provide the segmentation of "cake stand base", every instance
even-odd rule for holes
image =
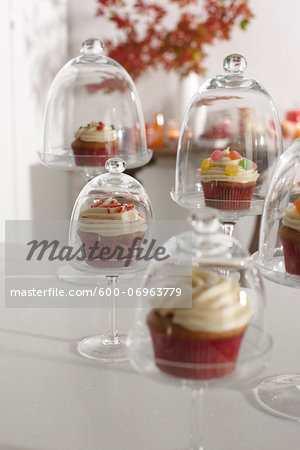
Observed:
[[[107,336],[103,335],[93,335],[85,338],[79,341],[77,347],[79,354],[87,358],[96,359],[109,363],[125,361],[128,359],[127,352],[126,340],[126,336],[119,334],[117,338],[111,339]]]
[[[100,287],[106,287],[107,283],[106,281],[105,274],[100,276],[94,273],[90,273],[78,270],[69,264],[64,264],[57,269],[57,275],[59,279],[67,283],[79,285],[83,285],[92,286],[96,285]]]
[[[258,403],[266,410],[270,413],[281,417],[287,419],[295,420],[300,422],[300,373],[295,373],[293,374],[287,374],[271,377],[266,379],[257,386],[254,391],[255,397]]]
[[[282,246],[281,248],[276,248],[274,251],[273,257],[268,259],[267,261],[262,261],[259,251],[255,252],[251,257],[257,266],[263,277],[267,278],[269,280],[278,284],[284,285],[296,288],[300,288],[300,276],[298,275],[286,273]]]

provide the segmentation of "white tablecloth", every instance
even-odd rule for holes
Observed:
[[[157,383],[136,373],[127,362],[109,366],[94,360],[88,360],[76,354],[75,345],[77,338],[106,331],[107,318],[104,309],[4,309],[4,286],[2,292],[3,307],[0,316],[0,450],[149,450],[182,448],[187,445],[190,422],[190,399],[186,392],[176,386]],[[206,450],[297,450],[300,445],[300,423],[282,419],[268,414],[257,405],[250,388],[245,391],[215,388],[205,391],[204,446]],[[256,381],[274,374],[300,371],[300,291],[265,281],[268,303],[269,330],[274,339],[274,345],[269,360],[269,365]],[[119,330],[125,332],[131,327],[134,313],[131,309],[119,309],[118,314]]]

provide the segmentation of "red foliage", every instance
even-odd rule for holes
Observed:
[[[214,44],[216,40],[222,40],[229,39],[233,27],[237,24],[244,30],[253,15],[248,5],[248,0],[166,0],[165,2],[140,0],[133,2],[130,9],[126,0],[97,0],[99,5],[97,15],[105,17],[115,25],[120,34],[118,42],[114,43],[110,40],[105,41],[109,56],[118,61],[135,79],[150,68],[162,67],[168,70],[174,70],[181,76],[185,76],[192,72],[203,73],[205,69],[203,62],[206,55],[204,50],[205,46]],[[168,6],[174,11],[178,18],[172,29],[168,25]],[[143,24],[144,31],[141,37],[141,24]]]

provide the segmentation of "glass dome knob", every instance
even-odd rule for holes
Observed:
[[[123,173],[126,167],[126,163],[122,159],[116,158],[111,158],[105,162],[105,169],[109,172],[113,174],[118,174]]]
[[[245,58],[242,55],[238,54],[230,54],[224,59],[223,63],[223,67],[225,71],[225,72],[238,73],[243,73],[247,66],[247,62]]]
[[[230,254],[230,246],[228,237],[221,231],[221,226],[216,213],[212,208],[205,207],[198,211],[194,211],[188,216],[188,221],[194,231],[187,235],[187,242],[179,238],[179,245],[185,252],[188,247],[194,256],[199,260],[206,258],[221,256],[225,258]]]
[[[105,46],[103,42],[98,39],[94,38],[89,38],[82,43],[80,52],[86,57],[97,57],[103,54],[103,53]]]
[[[193,229],[197,234],[212,234],[220,231],[220,223],[214,210],[210,208],[204,208],[204,209],[191,213],[188,218],[189,223]]]

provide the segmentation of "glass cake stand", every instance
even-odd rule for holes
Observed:
[[[124,68],[114,60],[105,55],[103,42],[97,39],[91,38],[83,42],[81,48],[81,55],[67,62],[58,73],[52,83],[47,102],[44,126],[44,141],[43,148],[39,153],[40,161],[48,167],[82,172],[88,180],[100,173],[105,171],[105,163],[109,158],[118,157],[125,161],[127,169],[140,167],[148,163],[152,155],[152,151],[146,148],[145,126],[141,104],[136,88],[131,78]]]
[[[51,85],[46,106],[44,125],[43,148],[38,153],[41,162],[49,168],[68,170],[77,172],[83,175],[85,182],[106,171],[105,165],[109,158],[118,158],[124,161],[128,170],[140,167],[148,163],[152,156],[152,150],[147,149],[144,119],[140,99],[134,83],[125,69],[114,60],[106,56],[103,42],[98,39],[91,38],[84,41],[81,46],[80,55],[67,62],[57,74]],[[81,284],[91,285],[95,279],[94,275],[86,274],[70,265],[62,265],[57,272],[58,277],[66,282],[75,283],[80,279]]]
[[[265,196],[277,158],[282,152],[282,140],[280,123],[274,103],[270,95],[259,82],[245,74],[246,60],[241,54],[231,54],[225,58],[223,63],[224,73],[207,80],[195,93],[188,106],[181,129],[177,152],[175,186],[171,192],[172,199],[179,205],[190,210],[207,206],[215,208],[226,232],[232,234],[235,224],[241,217],[258,215],[262,213]]]
[[[292,241],[298,233],[293,232],[291,240],[287,241],[282,236],[281,231],[285,225],[285,213],[288,208],[294,211],[294,223],[300,224],[300,213],[292,203],[300,199],[300,186],[296,178],[297,170],[300,166],[300,139],[296,139],[280,157],[271,183],[267,194],[262,219],[260,233],[259,250],[252,257],[263,276],[273,282],[300,289],[300,244]],[[255,392],[256,399],[261,406],[269,412],[281,417],[300,421],[300,373],[289,373],[271,377],[265,380],[256,387]],[[298,234],[300,234],[300,226],[299,224]]]
[[[81,191],[74,206],[69,229],[69,245],[75,249],[82,249],[83,257],[78,260],[72,260],[71,264],[78,274],[82,273],[94,285],[103,287],[103,281],[106,280],[105,296],[99,299],[99,307],[101,299],[108,299],[108,333],[103,335],[88,336],[78,342],[78,352],[83,356],[108,362],[118,362],[127,359],[125,337],[119,334],[117,328],[117,314],[116,307],[117,299],[121,291],[118,284],[119,279],[129,275],[134,276],[144,268],[143,261],[139,259],[139,252],[143,244],[150,243],[153,235],[153,219],[151,203],[145,190],[139,182],[123,172],[125,168],[125,162],[118,158],[108,159],[105,165],[107,172],[92,179]]]
[[[170,258],[162,262],[153,261],[147,270],[142,289],[148,289],[150,296],[141,300],[135,319],[135,324],[128,337],[128,350],[131,363],[138,372],[161,383],[174,384],[189,390],[191,395],[192,411],[190,442],[188,449],[193,450],[203,449],[203,422],[204,418],[203,399],[206,389],[213,386],[236,387],[254,378],[264,366],[265,360],[272,345],[272,339],[267,333],[265,322],[265,296],[259,273],[248,254],[238,242],[223,233],[215,212],[209,208],[203,208],[190,216],[190,222],[193,228],[193,232],[185,232],[171,238],[164,245]],[[199,308],[199,317],[201,317],[201,307],[196,305],[208,305],[213,302],[212,307],[202,309],[202,314],[206,317],[205,322],[217,323],[215,333],[220,332],[226,321],[218,320],[218,310],[227,311],[226,301],[221,293],[229,283],[238,290],[235,307],[242,311],[251,311],[245,334],[218,341],[214,334],[207,340],[203,337],[194,338],[184,334],[184,328],[172,325],[173,316],[178,314],[178,324],[185,317],[189,317],[190,312]],[[197,290],[199,286],[205,286],[211,276],[213,280],[209,286],[208,303],[197,299]],[[216,287],[219,281],[222,285],[219,291],[220,300],[217,296]],[[169,289],[168,294],[160,295],[163,289]],[[214,309],[218,302],[219,307]]]

